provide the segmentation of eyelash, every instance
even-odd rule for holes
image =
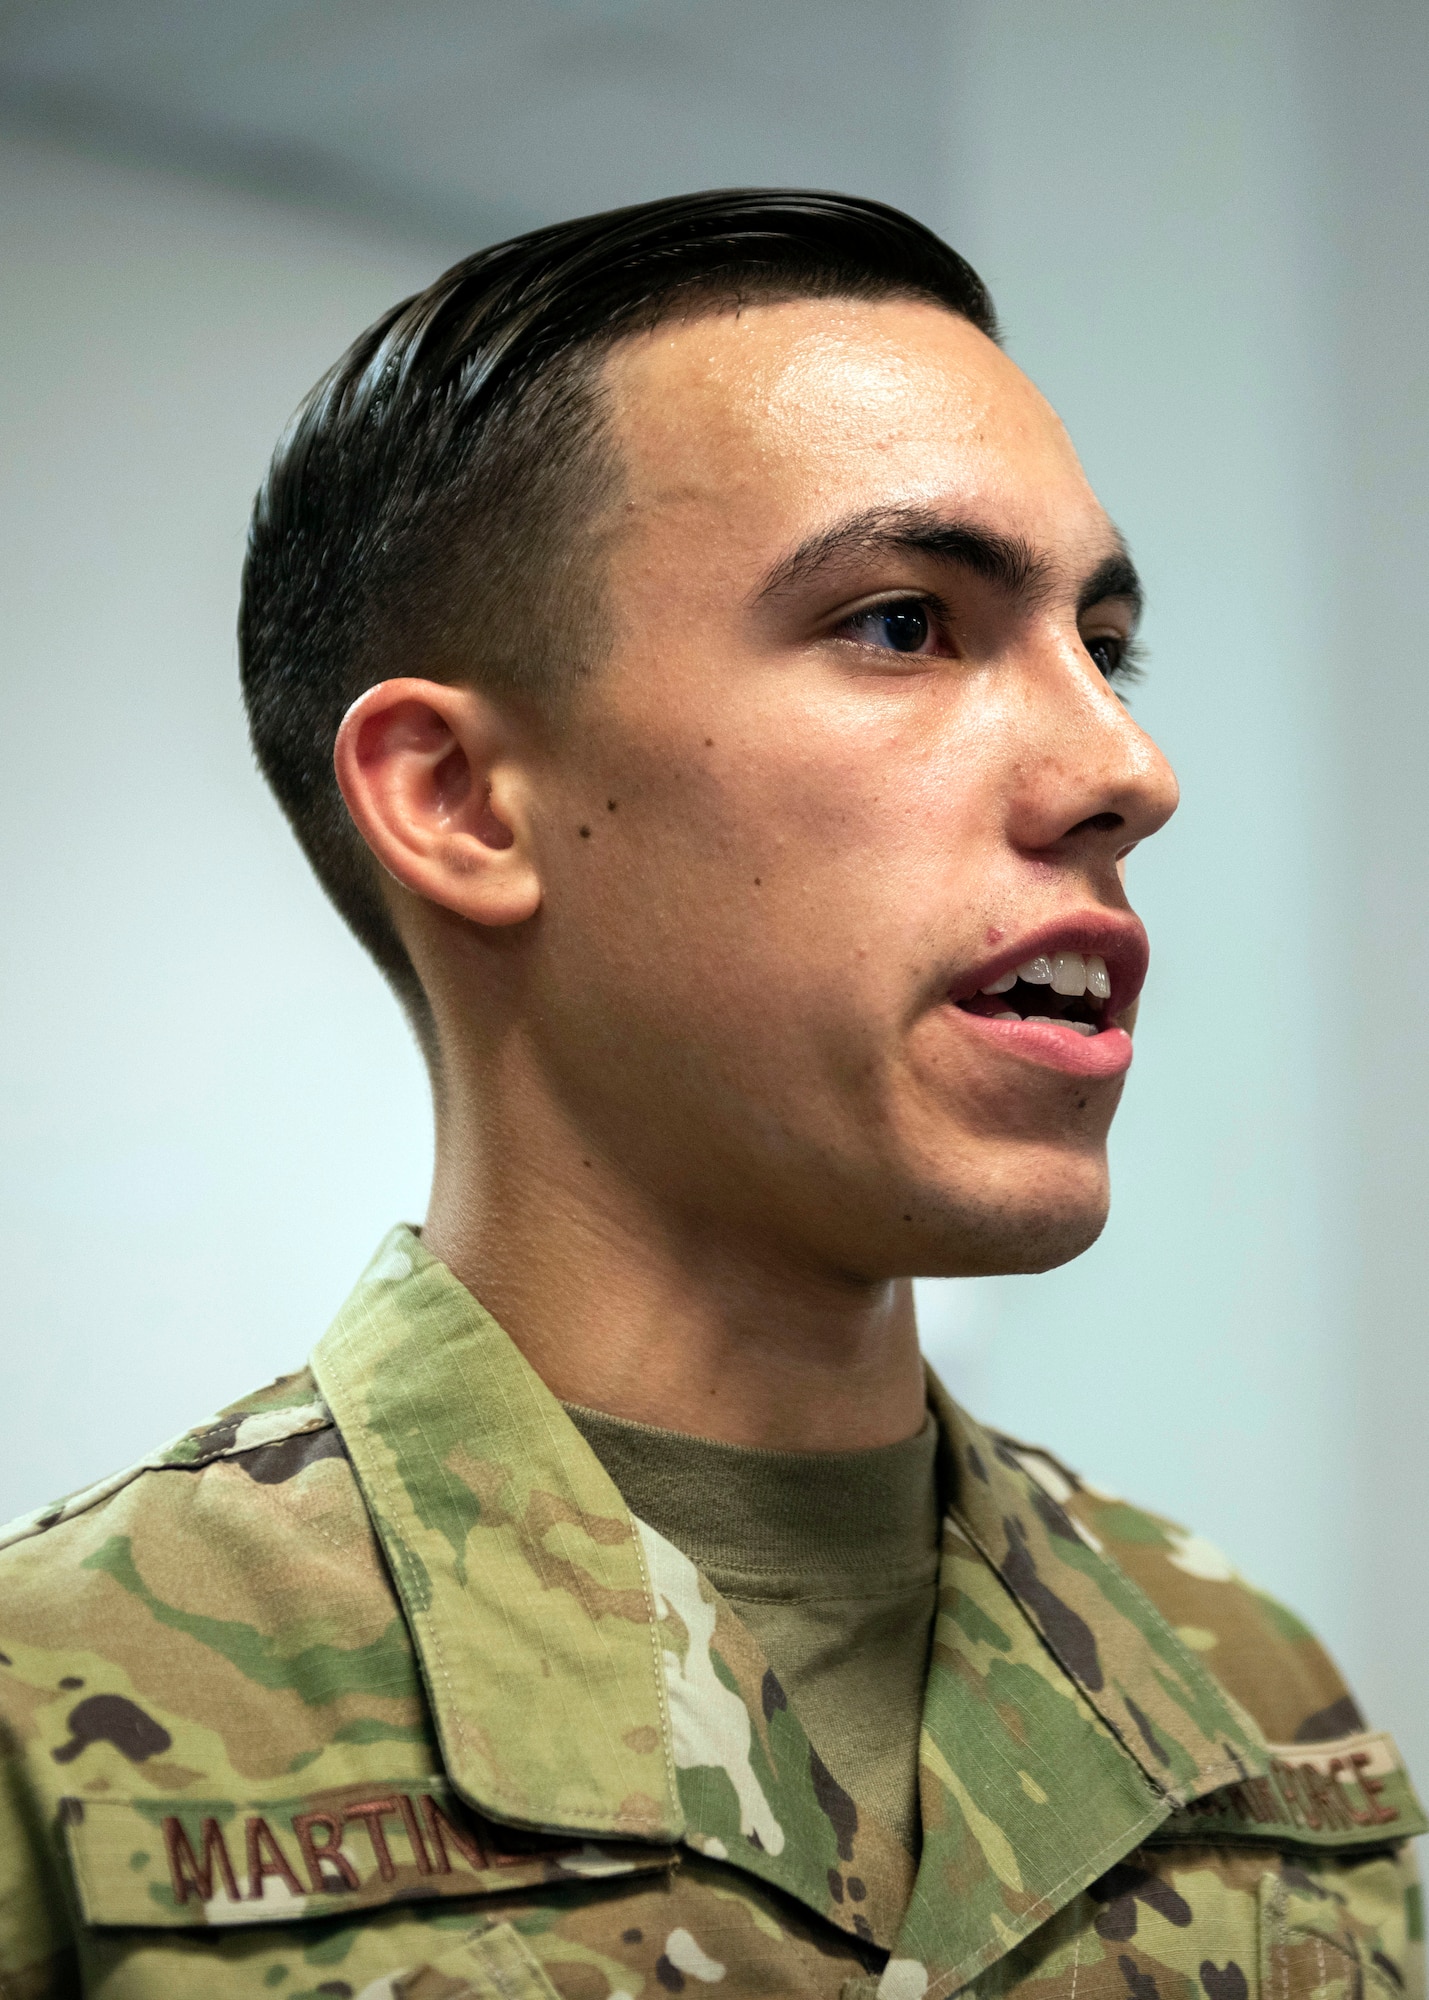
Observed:
[[[857,622],[907,606],[915,606],[927,612],[931,629],[945,634],[950,617],[944,602],[930,593],[897,595],[862,607],[843,621],[834,636],[846,635],[853,644],[861,642],[849,629]],[[1114,634],[1102,634],[1083,642],[1090,657],[1092,647],[1098,644],[1111,644],[1119,649],[1116,663],[1103,673],[1107,683],[1119,689],[1127,689],[1144,681],[1146,671],[1144,646],[1134,638],[1123,639]],[[920,654],[910,654],[903,657],[928,657]]]
[[[896,654],[895,649],[874,647],[851,628],[860,623],[907,608],[915,608],[926,613],[930,634],[947,643],[946,634],[950,619],[948,607],[942,600],[932,594],[904,592],[864,605],[841,621],[835,629],[833,637],[843,637],[853,644],[869,644],[871,650],[895,652],[895,657],[926,658],[930,656],[920,653]]]
[[[1093,645],[1109,642],[1120,649],[1116,664],[1103,675],[1108,684],[1119,689],[1127,689],[1144,681],[1146,674],[1146,655],[1144,646],[1135,639],[1120,639],[1116,635],[1102,634],[1084,643],[1089,654]]]

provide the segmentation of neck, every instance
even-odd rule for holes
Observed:
[[[730,1443],[786,1450],[846,1451],[891,1444],[919,1433],[926,1412],[910,1281],[865,1281],[813,1265],[795,1246],[752,1240],[743,1228],[722,1229],[718,1213],[683,1214],[630,1178],[593,1143],[526,1102],[519,1116],[500,1117],[491,1105],[465,1113],[459,1095],[450,1096],[438,1115],[437,1158],[424,1242],[481,1301],[560,1400],[634,1421]]]

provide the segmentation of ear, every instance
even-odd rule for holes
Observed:
[[[481,926],[508,926],[524,922],[539,909],[542,888],[531,847],[525,767],[519,758],[517,732],[492,702],[472,688],[403,677],[369,688],[346,713],[335,741],[334,762],[338,785],[357,829],[387,873],[411,893]]]

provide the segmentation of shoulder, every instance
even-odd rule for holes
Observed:
[[[86,1650],[103,1659],[115,1645],[172,1648],[179,1631],[222,1647],[221,1627],[240,1624],[274,1633],[321,1602],[349,1610],[356,1595],[390,1600],[390,1590],[340,1434],[308,1371],[303,1370],[245,1398],[113,1475],[0,1528],[0,1656],[0,1710],[22,1654],[46,1662]]]
[[[1353,1696],[1318,1638],[1293,1612],[1245,1579],[1219,1548],[1198,1533],[1095,1486],[1046,1449],[1003,1435],[998,1441],[1049,1497],[1066,1511],[1082,1534],[1126,1573],[1231,1696],[1248,1711],[1270,1743],[1329,1741],[1362,1730],[1366,1726]]]
[[[302,1370],[233,1405],[122,1471],[0,1530],[0,1991],[70,1991],[69,1972],[38,1973],[37,1966],[62,1966],[72,1929],[65,1843],[93,1793],[116,1822],[170,1794],[235,1799],[281,1794],[303,1770],[319,1788],[373,1780],[367,1759],[403,1750],[409,1769],[429,1766],[427,1716],[409,1636],[339,1431],[309,1372]]]
[[[0,1562],[12,1557],[9,1553],[48,1536],[63,1524],[98,1514],[102,1519],[122,1495],[126,1509],[173,1491],[166,1481],[156,1487],[152,1475],[175,1473],[193,1476],[220,1462],[248,1459],[255,1451],[266,1455],[247,1465],[250,1476],[264,1477],[264,1470],[280,1465],[293,1461],[293,1471],[325,1447],[318,1441],[322,1432],[332,1433],[327,1449],[339,1450],[332,1418],[318,1392],[310,1370],[305,1369],[283,1377],[174,1438],[123,1469],[0,1526]]]

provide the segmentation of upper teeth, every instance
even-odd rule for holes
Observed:
[[[1085,956],[1075,952],[1057,952],[1052,954],[1039,954],[984,986],[982,992],[995,995],[1010,991],[1018,979],[1032,985],[1046,985],[1062,996],[1077,997],[1088,994],[1097,1002],[1110,998],[1111,986],[1105,959],[1095,954]]]

